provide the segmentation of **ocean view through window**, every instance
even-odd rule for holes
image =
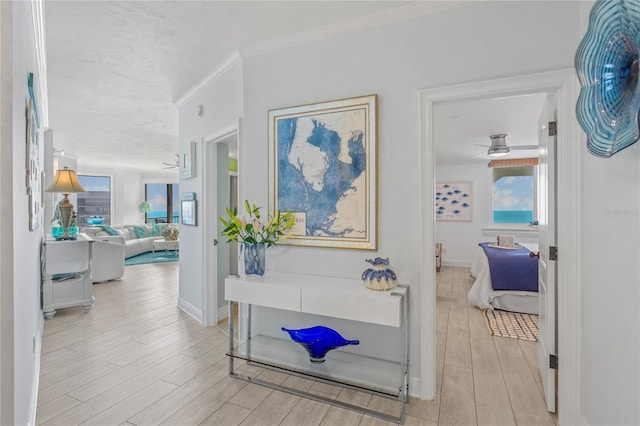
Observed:
[[[521,224],[528,224],[536,220],[535,209],[537,204],[534,177],[535,173],[534,166],[525,166],[523,167],[505,167],[493,169],[493,197],[492,220],[494,224],[502,223]]]
[[[179,184],[152,184],[150,183],[145,185],[145,201],[149,202],[151,207],[151,211],[145,214],[145,221],[148,223],[179,223],[180,216],[179,207]]]

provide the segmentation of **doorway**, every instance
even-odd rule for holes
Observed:
[[[208,213],[202,218],[204,241],[204,260],[203,309],[202,321],[205,326],[215,325],[220,321],[226,319],[228,315],[228,307],[224,297],[224,282],[227,276],[237,274],[238,266],[238,244],[228,244],[225,238],[221,236],[222,226],[218,218],[226,215],[225,211],[227,207],[232,209],[238,204],[239,184],[237,171],[238,163],[239,131],[239,121],[235,120],[204,139],[203,196],[203,211]]]
[[[558,332],[560,337],[558,351],[559,357],[579,361],[564,366],[559,375],[559,419],[561,423],[572,423],[580,411],[580,342],[579,281],[580,269],[579,254],[581,177],[580,173],[582,133],[578,127],[573,107],[577,94],[577,82],[573,70],[558,71],[421,91],[421,147],[422,215],[423,219],[422,248],[424,262],[422,266],[421,319],[421,398],[435,399],[436,375],[435,332],[436,328],[435,307],[435,220],[434,203],[436,175],[433,107],[439,103],[486,97],[514,96],[532,93],[549,93],[554,95],[558,103],[558,220],[558,247],[566,255],[558,275],[559,289],[557,303],[563,306],[563,311],[558,318]]]

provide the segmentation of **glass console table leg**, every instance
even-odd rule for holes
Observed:
[[[234,305],[232,301],[229,301],[228,306],[228,312],[229,334],[229,375],[233,375],[234,371],[234,357],[232,356],[234,352],[234,338],[235,328],[234,319],[235,315],[234,310]]]

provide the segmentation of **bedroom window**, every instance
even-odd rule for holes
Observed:
[[[492,216],[494,224],[502,224],[506,223],[517,224],[528,224],[537,219],[536,210],[537,206],[536,193],[535,166],[521,166],[519,167],[499,167],[493,168],[493,201]]]

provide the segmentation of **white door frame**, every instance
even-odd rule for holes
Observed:
[[[203,300],[202,309],[202,325],[211,326],[216,324],[218,320],[217,309],[218,304],[217,289],[217,264],[208,261],[218,249],[213,244],[213,239],[216,238],[218,226],[218,217],[214,214],[202,214],[201,222],[203,227],[203,277],[202,296]],[[219,127],[210,134],[203,138],[203,153],[202,165],[206,161],[211,151],[216,148],[216,144],[225,140],[230,136],[237,135],[238,153],[240,153],[241,140],[240,135],[240,119],[237,118]],[[217,171],[215,166],[209,165],[202,167],[203,173],[203,180],[202,184],[203,198],[202,212],[216,212],[216,198],[209,196],[218,184],[212,186],[212,182],[217,182]],[[240,180],[238,176],[238,191],[240,196]],[[225,242],[221,240],[219,244]]]
[[[420,135],[421,181],[422,253],[420,306],[421,354],[420,365],[422,398],[434,399],[436,391],[436,287],[434,258],[435,254],[435,226],[434,203],[435,169],[435,142],[433,138],[433,106],[438,103],[475,98],[482,98],[532,93],[552,93],[556,95],[558,117],[557,186],[558,233],[557,242],[559,248],[558,285],[558,305],[563,307],[558,314],[558,355],[559,365],[558,376],[559,424],[583,424],[582,393],[582,366],[581,343],[582,338],[581,305],[581,201],[582,187],[581,178],[582,154],[585,144],[585,137],[578,124],[575,115],[575,103],[580,88],[573,68],[556,71],[473,83],[420,91]]]

